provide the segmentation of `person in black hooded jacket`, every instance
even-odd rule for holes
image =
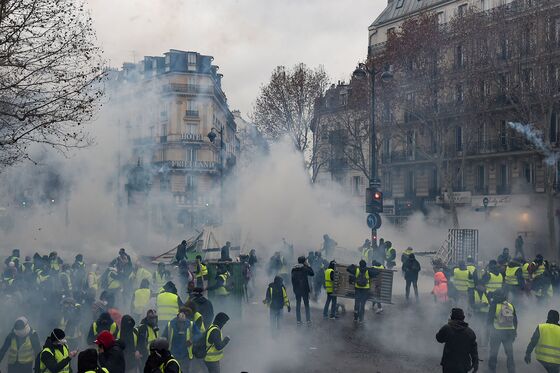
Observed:
[[[189,301],[196,305],[196,311],[201,314],[203,319],[204,325],[210,325],[214,318],[214,310],[211,301],[204,297],[202,288],[196,287],[198,288],[194,288]]]
[[[126,371],[131,372],[136,372],[137,366],[138,361],[135,353],[137,349],[137,332],[135,328],[135,322],[133,318],[129,315],[124,315],[121,320],[121,326],[119,335],[119,339],[120,343],[124,346],[124,356],[126,367]]]
[[[477,372],[479,364],[478,355],[478,351],[475,332],[464,321],[465,316],[463,310],[459,308],[453,308],[449,322],[440,329],[436,335],[436,340],[440,343],[445,343],[441,363],[443,369],[443,373],[466,373],[470,371]]]
[[[123,351],[126,347],[120,341],[116,341],[111,333],[107,331],[103,331],[98,336],[95,342],[98,347],[99,357],[99,362],[100,366],[106,368],[111,373],[125,373],[126,368],[126,364]]]
[[[311,320],[309,304],[309,294],[311,290],[309,285],[309,281],[308,277],[314,276],[314,272],[304,256],[300,256],[298,259],[298,264],[294,266],[291,272],[291,278],[293,290],[296,297],[296,319],[299,326],[301,323],[301,305],[302,299],[304,304],[306,316],[306,320],[309,326],[311,324]]]
[[[276,276],[273,282],[269,284],[265,296],[263,303],[269,306],[270,312],[270,316],[271,328],[273,332],[280,329],[280,324],[282,319],[283,313],[283,308],[286,307],[289,313],[291,310],[290,303],[287,294],[286,290],[283,284],[283,280],[280,276]]]
[[[207,331],[207,354],[204,361],[209,373],[220,373],[220,362],[223,356],[223,351],[231,339],[227,336],[222,339],[222,329],[229,319],[228,315],[220,311],[216,316],[213,323],[209,327]]]
[[[95,372],[100,373],[109,373],[106,368],[101,368],[98,363],[98,354],[96,349],[90,348],[92,349],[87,349],[83,351],[78,354],[78,361],[77,366],[78,368],[77,373]]]
[[[115,338],[118,334],[118,326],[113,320],[108,312],[102,312],[98,318],[91,326],[88,334],[87,341],[88,344],[93,344],[97,336],[103,331],[109,331]]]

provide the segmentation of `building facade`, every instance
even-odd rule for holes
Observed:
[[[162,224],[177,224],[192,230],[205,224],[214,224],[220,221],[220,210],[223,206],[222,180],[233,172],[239,150],[236,125],[221,86],[222,75],[218,73],[218,66],[212,64],[213,57],[189,51],[171,50],[162,56],[147,56],[137,64],[124,64],[118,75],[117,94],[122,105],[119,121],[125,132],[125,137],[132,145],[132,151],[129,157],[130,170],[127,185],[127,200],[129,204],[150,203],[150,213],[156,216],[153,220]],[[211,132],[216,136],[209,136]]]

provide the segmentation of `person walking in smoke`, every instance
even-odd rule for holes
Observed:
[[[293,291],[296,297],[296,317],[298,326],[302,324],[301,317],[301,302],[303,301],[305,309],[306,321],[309,327],[311,324],[311,318],[309,304],[309,299],[310,289],[308,277],[314,276],[314,271],[309,265],[304,256],[300,256],[298,259],[298,264],[292,268],[291,277]]]
[[[524,248],[524,241],[522,236],[520,235],[519,234],[515,241],[515,257],[519,257],[525,259]]]
[[[364,260],[360,260],[359,266],[353,265],[348,266],[347,270],[350,274],[354,282],[355,299],[354,312],[354,322],[358,322],[362,323],[364,319],[365,305],[369,296],[371,285],[371,279],[377,276],[378,272],[377,270],[371,268],[367,268],[367,264]]]
[[[406,291],[406,300],[409,301],[410,291],[410,287],[412,283],[412,287],[413,285],[416,301],[418,301],[418,284],[417,286],[418,279],[418,275],[421,269],[420,263],[416,259],[414,253],[409,253],[407,260],[403,263],[402,270],[403,270],[406,282],[405,293]]]
[[[534,332],[530,342],[527,348],[524,360],[527,364],[531,364],[531,354],[536,347],[536,358],[543,366],[548,373],[556,373],[560,372],[560,326],[559,324],[560,316],[557,310],[549,310],[546,323],[538,325]]]
[[[17,319],[12,330],[7,336],[3,345],[0,349],[0,363],[7,354],[8,358],[8,373],[32,373],[33,363],[36,355],[40,352],[41,348],[38,335],[30,326],[26,318],[22,316]]]
[[[515,367],[513,351],[513,343],[517,335],[517,315],[514,306],[507,301],[507,296],[501,289],[494,292],[491,306],[488,313],[487,322],[487,327],[490,331],[489,342],[490,340],[489,359],[488,364],[490,372],[496,372],[497,360],[497,356],[499,351],[500,345],[504,345],[504,350],[507,357],[507,369],[508,373],[515,373]]]
[[[329,264],[328,268],[324,271],[325,285],[327,296],[323,311],[323,317],[325,320],[328,316],[331,320],[336,318],[337,298],[333,293],[334,291],[334,284],[336,268],[336,263],[333,259]],[[329,304],[331,308],[329,315]]]
[[[273,282],[269,284],[265,296],[263,303],[269,307],[271,330],[274,336],[279,329],[280,331],[280,325],[283,315],[283,310],[285,306],[290,313],[291,309],[290,304],[285,287],[284,287],[282,278],[280,276],[276,276]]]
[[[449,323],[443,326],[436,335],[436,340],[440,343],[445,343],[441,362],[443,373],[466,373],[470,371],[477,372],[479,367],[478,350],[475,333],[464,320],[465,316],[464,311],[460,308],[452,308]]]

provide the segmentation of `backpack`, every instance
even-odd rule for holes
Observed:
[[[514,324],[514,310],[512,306],[508,303],[503,301],[501,309],[498,315],[497,316],[497,320],[498,324],[502,327],[512,327]]]
[[[358,269],[358,275],[356,279],[356,283],[358,286],[363,287],[367,286],[369,284],[369,280],[366,278],[366,274],[367,268],[366,270],[362,270]]]
[[[202,359],[206,357],[208,351],[211,347],[212,346],[207,347],[206,344],[206,340],[207,340],[210,329],[209,329],[204,333],[200,333],[197,339],[193,334],[193,344],[192,349],[193,355],[195,358]]]

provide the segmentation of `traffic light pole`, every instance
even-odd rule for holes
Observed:
[[[370,89],[371,87],[370,97],[370,170],[369,187],[375,190],[379,190],[380,183],[377,177],[377,153],[376,139],[375,116],[375,82],[376,72],[373,66],[371,70],[364,66],[370,76]],[[378,240],[377,233],[377,229],[372,228],[371,233],[371,240],[373,248],[377,248]]]

